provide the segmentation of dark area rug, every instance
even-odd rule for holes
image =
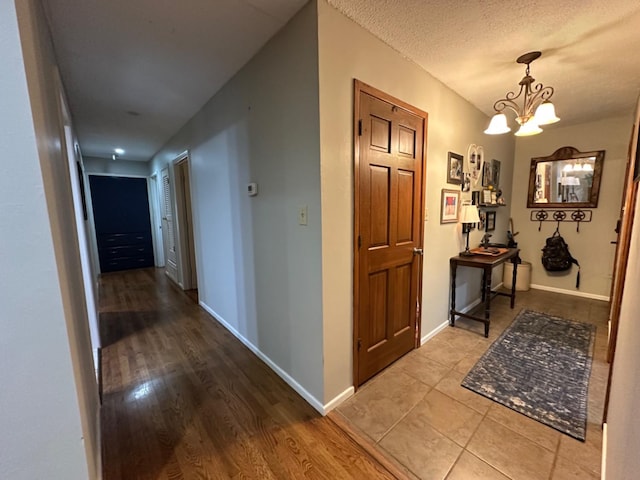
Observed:
[[[580,440],[585,441],[588,386],[596,326],[567,320],[530,310],[522,310],[513,322],[489,348],[463,380],[462,386],[504,405],[516,411]]]

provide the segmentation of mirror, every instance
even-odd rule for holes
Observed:
[[[603,162],[605,154],[604,150],[585,152],[581,152],[574,148],[566,146],[559,149],[550,156],[532,158],[531,161],[527,208],[597,208]]]

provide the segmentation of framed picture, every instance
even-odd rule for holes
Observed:
[[[480,221],[477,225],[479,230],[484,230],[486,222],[486,213],[482,211],[480,211],[479,214]]]
[[[452,152],[448,152],[447,175],[447,183],[461,185],[463,181],[463,156]]]
[[[482,186],[487,187],[491,185],[492,177],[493,179],[492,172],[492,163],[488,161],[484,162],[483,166],[482,177]]]
[[[496,212],[494,211],[490,211],[486,212],[486,220],[485,231],[487,232],[495,230]]]
[[[460,198],[460,191],[456,190],[442,189],[441,200],[441,213],[440,222],[441,224],[450,223],[457,223],[458,217]]]
[[[497,188],[499,186],[500,176],[500,168],[501,166],[500,161],[493,159],[491,162],[491,185],[492,185]]]
[[[482,204],[491,204],[492,202],[492,194],[491,190],[485,189],[482,192]]]
[[[461,185],[461,190],[462,192],[466,192],[470,191],[471,187],[471,173],[465,172],[463,172],[463,181]]]
[[[480,200],[480,194],[481,192],[477,190],[473,191],[472,192],[472,197],[471,195],[472,201],[472,205],[478,205],[481,203]]]

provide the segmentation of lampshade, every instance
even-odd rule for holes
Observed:
[[[494,135],[507,133],[511,130],[507,123],[506,115],[502,113],[496,113],[492,118],[489,127],[483,132],[486,134]]]
[[[480,222],[479,214],[478,213],[478,209],[476,205],[464,205],[461,207],[460,220],[461,223],[476,223]]]
[[[583,166],[583,171],[592,171],[594,170],[592,165],[590,164],[592,163],[585,163]]]
[[[580,181],[577,177],[569,176],[567,177],[563,177],[561,180],[561,185],[566,186],[576,186],[580,185]]]
[[[535,120],[538,125],[547,125],[555,123],[561,120],[556,116],[554,104],[549,101],[545,101],[537,107],[534,116]]]
[[[530,136],[538,134],[542,132],[542,130],[537,124],[533,118],[532,118],[521,126],[519,130],[514,134],[517,136]]]

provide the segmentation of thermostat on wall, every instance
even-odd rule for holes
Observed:
[[[249,196],[256,196],[258,193],[258,187],[257,183],[251,183],[247,184],[247,192]]]

